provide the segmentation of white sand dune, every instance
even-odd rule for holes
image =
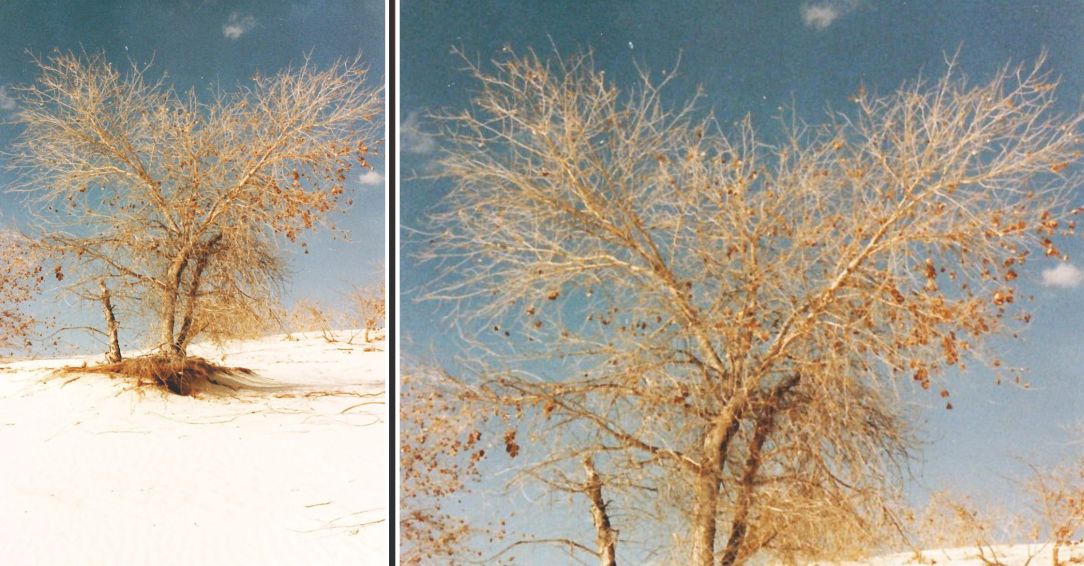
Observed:
[[[839,563],[834,566],[913,566],[917,565],[956,566],[988,566],[992,564],[1002,564],[1006,566],[1049,566],[1053,564],[1053,544],[1028,544],[984,546],[981,551],[978,547],[966,547],[923,551],[920,558],[914,553],[900,553],[873,558],[866,561]],[[1067,565],[1084,563],[1084,544],[1076,543],[1059,548],[1059,563]]]
[[[217,362],[252,369],[263,390],[234,392],[226,396],[179,397],[148,389],[132,390],[129,383],[99,375],[50,377],[52,368],[81,364],[83,359],[23,361],[0,367],[0,564],[52,565],[387,564],[388,433],[384,395],[388,361],[383,342],[354,345],[331,343],[311,334],[293,341],[275,337],[218,348],[197,345],[192,352]]]

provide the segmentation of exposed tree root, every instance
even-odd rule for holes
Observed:
[[[229,384],[237,382],[232,378],[255,375],[247,368],[219,366],[199,357],[188,357],[181,360],[159,355],[149,355],[133,358],[129,358],[119,362],[83,367],[67,367],[56,370],[56,374],[80,374],[93,373],[135,378],[137,386],[154,385],[178,395],[189,396],[205,391],[212,385],[216,385],[233,389]]]

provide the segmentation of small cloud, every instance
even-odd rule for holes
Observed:
[[[223,27],[223,34],[227,39],[235,40],[256,27],[257,23],[255,18],[251,15],[241,15],[238,11],[230,14],[227,23]]]
[[[11,96],[6,85],[0,86],[0,110],[7,112],[15,111],[17,103],[14,97]]]
[[[801,8],[801,15],[804,25],[819,30],[823,30],[830,26],[838,19],[855,10],[860,5],[860,0],[824,0],[819,2],[803,4]]]
[[[360,176],[360,182],[364,185],[371,186],[382,185],[384,181],[384,175],[374,169],[371,169]]]
[[[1042,285],[1047,287],[1068,288],[1073,288],[1079,286],[1084,280],[1084,274],[1081,270],[1069,263],[1059,263],[1055,268],[1042,270]]]
[[[423,154],[428,154],[434,152],[437,148],[437,144],[433,136],[421,131],[418,112],[410,112],[402,123],[400,130],[401,151],[406,153]]]

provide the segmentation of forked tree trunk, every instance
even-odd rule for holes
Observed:
[[[109,363],[116,363],[123,360],[119,344],[118,329],[118,324],[115,318],[110,293],[103,278],[99,283],[101,293],[100,298],[102,304],[109,342],[109,350],[106,355],[106,358]]]
[[[761,400],[757,402],[757,416],[744,467],[737,486],[738,492],[729,535],[720,562],[720,566],[732,566],[737,564],[748,535],[750,517],[755,501],[756,479],[762,465],[764,445],[774,429],[777,415],[788,407],[786,396],[799,384],[800,374],[792,374],[771,388]]]
[[[716,420],[703,441],[704,458],[694,484],[693,547],[693,564],[700,566],[714,566],[714,544],[716,535],[719,492],[723,463],[731,439],[737,431],[740,423],[737,414],[730,417]]]
[[[693,540],[692,564],[699,566],[715,566],[715,550],[714,546],[717,529],[719,495],[723,469],[731,441],[738,432],[750,394],[747,390],[739,389],[731,398],[728,404],[721,413],[717,415],[702,441],[703,455],[698,474],[694,481],[694,504],[692,530]]]
[[[617,532],[612,528],[602,491],[603,482],[596,470],[591,456],[586,456],[583,461],[584,466],[587,476],[587,481],[584,487],[591,504],[591,511],[596,533],[596,547],[600,566],[617,566],[616,555]]]
[[[720,566],[732,566],[736,564],[749,529],[749,516],[753,506],[756,477],[761,464],[762,448],[774,423],[774,407],[773,412],[758,419],[743,472],[738,487],[739,491],[727,543],[720,561]]]
[[[203,275],[222,238],[222,234],[216,234],[208,240],[198,246],[194,252],[196,261],[186,295],[184,311],[180,328],[172,339],[171,350],[177,357],[186,357],[187,348],[195,334],[193,327],[197,304],[201,287]],[[175,297],[181,293],[181,278],[178,274]],[[177,308],[176,302],[173,308]],[[180,273],[183,273],[183,266]]]
[[[186,250],[176,257],[171,264],[166,274],[164,287],[162,289],[162,302],[160,314],[160,349],[162,353],[171,358],[180,359],[184,357],[184,353],[179,349],[175,339],[175,330],[179,295],[183,273],[187,266],[190,250]]]
[[[174,340],[175,350],[180,352],[181,356],[186,355],[187,348],[193,336],[192,329],[196,303],[198,300],[200,287],[203,273],[206,268],[209,258],[209,254],[201,254],[197,262],[187,294],[184,315],[182,321],[181,327]]]

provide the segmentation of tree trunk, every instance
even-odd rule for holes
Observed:
[[[182,358],[186,353],[187,348],[193,336],[192,331],[193,318],[195,311],[195,307],[198,297],[202,274],[207,266],[209,254],[201,254],[197,262],[187,294],[184,315],[182,321],[181,327],[174,340],[174,350],[180,352]]]
[[[165,289],[163,292],[163,302],[161,314],[160,329],[160,348],[164,354],[170,357],[177,358],[184,357],[177,348],[174,342],[175,308],[176,310],[176,289]]]
[[[185,311],[182,320],[181,327],[173,339],[171,351],[180,357],[186,356],[187,348],[195,334],[192,330],[193,321],[202,280],[202,276],[222,237],[219,232],[197,247],[195,251],[196,263],[186,295]],[[181,280],[179,273],[177,280],[177,295],[181,292],[180,286]]]
[[[160,349],[166,355],[175,359],[181,359],[185,355],[178,349],[175,339],[176,312],[181,280],[187,261],[187,256],[178,256],[171,265],[165,278],[166,284],[162,291],[162,301],[160,317]]]
[[[720,561],[720,566],[732,566],[737,563],[749,530],[749,516],[753,507],[756,478],[762,463],[762,448],[774,428],[776,416],[787,407],[785,396],[799,384],[800,374],[793,374],[771,388],[761,400],[755,400],[757,416],[752,439],[750,441],[749,450],[738,486],[739,491],[731,524],[730,532],[725,549]]]
[[[739,482],[739,492],[727,544],[720,562],[720,566],[732,566],[736,563],[747,533],[749,525],[749,515],[753,505],[756,476],[761,463],[761,450],[773,426],[774,420],[774,407],[773,412],[758,419],[742,476]]]
[[[693,564],[700,566],[714,566],[714,544],[716,533],[716,524],[717,502],[719,491],[719,470],[717,465],[704,462],[696,480],[694,491],[695,503],[693,521]]]
[[[106,358],[109,363],[117,363],[123,360],[119,344],[118,331],[118,325],[115,318],[109,290],[106,286],[104,279],[100,279],[99,283],[101,294],[100,298],[106,323],[109,342],[109,350],[106,355]]]
[[[715,422],[703,441],[704,456],[694,487],[693,546],[693,564],[700,566],[714,566],[714,548],[720,483],[723,466],[730,441],[737,432],[740,423],[738,414],[729,415],[725,412]]]
[[[596,532],[596,546],[600,566],[616,566],[616,550],[617,534],[611,525],[602,492],[602,481],[596,470],[591,456],[586,456],[583,462],[587,475],[587,482],[585,486],[585,491],[590,500],[592,516]]]

